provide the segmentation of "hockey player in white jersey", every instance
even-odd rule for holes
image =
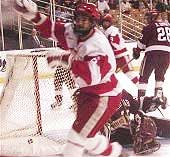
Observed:
[[[135,84],[139,83],[138,82],[138,77],[135,72],[133,66],[131,62],[131,60],[126,47],[125,42],[117,27],[113,26],[113,19],[112,15],[108,14],[107,14],[103,16],[101,20],[102,20],[102,26],[104,34],[105,34],[109,41],[113,50],[116,60],[117,68],[116,66],[117,71],[122,70],[123,73]],[[129,95],[129,93],[124,90],[123,91],[123,98],[125,98],[129,100],[133,98]]]
[[[95,26],[100,17],[100,15],[95,5],[91,3],[82,3],[76,7],[74,23],[51,22],[50,18],[38,12],[36,4],[30,0],[16,0],[15,7],[16,11],[24,18],[34,23],[41,34],[47,38],[51,37],[58,40],[60,44],[67,45],[71,51],[71,55],[59,58],[66,61],[68,57],[73,77],[79,88],[74,95],[76,95],[78,100],[77,112],[77,116],[69,133],[67,142],[63,154],[64,157],[82,157],[85,151],[90,156],[106,156],[117,157],[121,154],[122,146],[114,142],[110,144],[107,138],[102,135],[97,134],[108,120],[117,110],[120,105],[121,93],[121,88],[119,82],[115,76],[116,63],[113,51],[107,39],[102,32],[98,30]],[[58,57],[53,56],[49,56],[47,60],[50,65],[54,66],[57,61],[58,63]]]

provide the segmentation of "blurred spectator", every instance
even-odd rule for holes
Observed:
[[[126,14],[130,14],[131,8],[131,3],[130,5],[129,1],[125,0],[122,0],[121,5],[120,3],[121,7],[120,5],[122,13]]]
[[[130,0],[129,3],[130,3],[132,8],[137,9],[141,8],[140,7],[139,0]]]
[[[38,9],[43,12],[48,12],[50,1],[51,0],[37,0],[36,3],[38,5]]]
[[[109,10],[110,10],[110,8],[108,4],[105,0],[98,0],[97,2],[97,6],[102,16],[104,12],[104,11]]]
[[[156,4],[155,9],[156,9],[161,12],[165,12],[166,10],[166,4],[159,0],[158,1]]]
[[[168,20],[168,16],[167,12],[162,12],[161,14],[163,22],[168,23],[170,22]]]
[[[34,31],[34,28],[33,31],[31,35],[26,34],[22,33],[23,49],[30,49],[40,47],[43,45],[46,47],[52,47],[52,41],[50,40],[45,39],[40,37],[40,40],[41,42],[38,41],[39,39],[37,40],[38,37],[35,36],[37,36],[37,32]],[[5,50],[16,50],[20,49],[19,44],[19,33],[17,31],[7,27],[3,29],[4,33]],[[0,44],[0,50],[2,50],[2,44]]]
[[[56,3],[59,5],[63,5],[64,4],[64,0],[56,0]]]
[[[67,8],[62,7],[58,6],[57,8],[56,6],[56,11],[55,14],[57,19],[58,17],[58,20],[62,20],[66,22],[72,20],[72,15]]]
[[[167,19],[170,24],[170,9],[168,10],[167,11],[167,17],[168,15]]]
[[[64,0],[63,6],[64,5],[66,7],[72,8],[74,3],[72,2],[74,1],[68,0]]]
[[[110,9],[114,9],[114,11],[117,7],[117,1],[115,0],[109,0],[108,2],[108,6],[109,4]]]
[[[32,47],[35,48],[42,48],[46,46],[43,46],[37,35],[37,31],[34,27],[32,30],[32,37],[33,41],[32,45],[33,43]]]
[[[167,3],[168,5],[169,1],[165,1],[163,2],[159,0],[158,1],[156,4],[155,9],[159,11],[160,13],[161,11],[161,16],[163,21],[166,23],[170,23],[170,19],[168,18],[170,18],[170,14],[169,9]]]
[[[10,30],[12,29],[7,27],[3,29],[4,36],[5,50],[14,50],[19,49],[19,40],[18,33],[16,31],[12,30]],[[0,44],[0,50],[2,50],[2,44]]]
[[[56,8],[55,14],[57,18],[60,17],[62,17],[63,12],[62,14],[62,8],[58,6]]]

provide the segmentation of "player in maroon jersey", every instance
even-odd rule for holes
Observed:
[[[154,96],[160,100],[161,102],[165,102],[167,99],[164,97],[163,92],[163,85],[165,78],[165,74],[168,68],[170,59],[170,25],[167,23],[163,22],[161,17],[161,13],[155,10],[153,10],[146,13],[145,18],[148,24],[143,28],[141,37],[137,42],[137,48],[134,48],[133,57],[137,59],[139,58],[140,54],[141,51],[145,51],[145,55],[141,64],[140,70],[140,74],[138,92],[138,99],[140,103],[140,108],[142,109],[143,102],[143,98],[144,98],[149,78],[152,72],[154,71],[155,77],[155,92]]]

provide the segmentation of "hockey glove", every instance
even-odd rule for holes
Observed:
[[[137,114],[136,112],[134,119],[135,121],[134,138],[134,150],[135,154],[149,154],[156,151],[160,148],[160,144],[156,139],[157,128],[155,122],[150,118],[145,115],[140,111],[139,110]]]
[[[36,16],[36,15],[38,12],[37,4],[30,0],[15,0],[14,4],[14,8],[16,12],[24,18],[29,21],[33,20]]]
[[[137,60],[140,56],[140,49],[138,48],[133,48],[133,58]]]
[[[69,66],[67,61],[65,60],[64,59],[65,56],[69,56],[69,52],[67,53],[66,51],[62,50],[61,50],[52,50],[48,52],[47,57],[47,62],[50,68],[52,68],[52,69],[58,66],[62,66],[66,68],[70,67]],[[63,56],[62,54],[59,55],[57,55],[57,51],[59,53],[61,51],[61,54],[63,51]]]

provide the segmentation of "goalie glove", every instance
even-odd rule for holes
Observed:
[[[140,49],[138,48],[133,48],[133,58],[137,60],[140,56]]]
[[[149,154],[156,151],[160,148],[160,143],[157,141],[156,140],[157,127],[154,121],[150,118],[143,114],[143,112],[139,111],[135,114],[134,121],[135,121],[134,138],[134,150],[135,154]]]

